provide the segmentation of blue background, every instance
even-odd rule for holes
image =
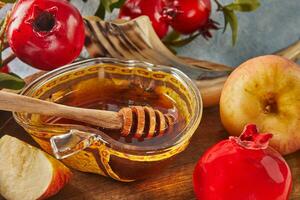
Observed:
[[[231,41],[231,31],[229,26],[224,34],[220,31],[215,32],[213,38],[208,41],[200,37],[187,46],[183,47],[178,50],[179,54],[196,58],[214,61],[232,66],[237,66],[242,62],[252,57],[265,54],[269,54],[287,46],[300,39],[300,0],[261,0],[261,7],[255,11],[250,13],[238,13],[239,25],[238,40],[235,46],[233,48]],[[212,19],[223,23],[223,14],[219,12],[220,13],[212,13]],[[232,0],[225,0],[221,3],[226,3],[232,2]]]

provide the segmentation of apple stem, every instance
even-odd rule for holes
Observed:
[[[273,136],[272,134],[268,133],[259,133],[256,125],[254,124],[250,124],[246,125],[240,137],[231,137],[229,138],[235,140],[238,144],[248,149],[265,149],[268,147],[269,143],[269,142]]]

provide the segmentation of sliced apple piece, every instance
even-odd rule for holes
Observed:
[[[55,194],[63,188],[65,184],[69,181],[72,174],[71,171],[60,162],[44,152],[16,138],[6,135],[0,139],[0,192],[3,197],[9,200],[26,200],[45,199]]]
[[[278,56],[268,55],[251,59],[242,64],[230,75],[225,84],[221,95],[220,104],[220,112],[222,122],[227,131],[232,135],[239,135],[245,125],[251,123],[257,124],[261,132],[268,132],[273,134],[274,136],[270,144],[283,155],[294,152],[300,149],[300,67],[296,63]]]

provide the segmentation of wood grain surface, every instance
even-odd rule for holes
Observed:
[[[194,135],[188,148],[174,159],[173,163],[164,171],[156,172],[158,174],[155,177],[141,181],[130,183],[121,183],[108,178],[93,174],[83,173],[73,170],[74,176],[70,183],[59,193],[50,199],[54,200],[96,200],[100,199],[111,200],[121,200],[125,199],[132,200],[164,200],[168,199],[173,200],[186,200],[195,199],[192,184],[192,175],[194,167],[198,159],[207,148],[228,136],[220,123],[219,115],[219,111],[217,107],[213,107],[204,110],[204,116],[200,125]],[[27,133],[20,127],[16,124],[10,113],[4,112],[0,112],[0,135],[9,134],[19,138],[32,144],[36,145]],[[286,157],[289,164],[292,169],[293,177],[293,190],[290,200],[300,200],[300,151]],[[1,200],[4,198],[0,197]]]

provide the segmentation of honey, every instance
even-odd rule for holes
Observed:
[[[77,130],[89,134],[95,134],[101,138],[92,142],[89,147],[61,160],[68,166],[84,172],[90,172],[107,176],[120,181],[132,181],[145,178],[160,173],[175,156],[186,148],[201,119],[201,100],[196,88],[191,81],[184,74],[170,68],[154,67],[146,63],[117,61],[113,59],[96,59],[73,65],[67,68],[61,68],[41,78],[23,91],[23,95],[26,95],[62,104],[71,106],[114,111],[118,112],[122,108],[130,106],[148,106],[158,110],[165,114],[171,115],[174,121],[163,134],[155,133],[153,137],[147,137],[147,131],[149,125],[145,124],[144,133],[141,138],[134,137],[133,131],[127,136],[122,136],[120,130],[111,130],[93,126],[81,122],[49,116],[45,116],[23,113],[15,113],[14,116],[16,120],[46,152],[52,154],[53,150],[50,141],[51,137],[66,134],[72,130]]]
[[[78,124],[95,128],[105,133],[112,138],[117,141],[135,146],[150,146],[162,144],[169,141],[179,133],[185,127],[185,121],[183,117],[176,106],[176,102],[169,97],[168,95],[155,90],[155,86],[145,89],[136,84],[132,83],[127,85],[120,86],[107,79],[103,80],[99,80],[98,78],[94,78],[80,82],[74,85],[70,85],[70,87],[65,90],[71,92],[64,93],[58,92],[51,95],[50,100],[66,105],[86,108],[106,110],[114,111],[118,112],[122,107],[137,106],[149,106],[160,111],[165,114],[171,114],[174,118],[174,124],[165,131],[164,134],[159,135],[155,135],[151,138],[147,138],[147,132],[145,132],[142,138],[135,138],[133,133],[125,137],[121,135],[120,130],[110,130],[92,126],[88,124],[76,121],[54,117],[44,117],[44,123],[57,124]],[[147,122],[146,118],[145,122]]]

